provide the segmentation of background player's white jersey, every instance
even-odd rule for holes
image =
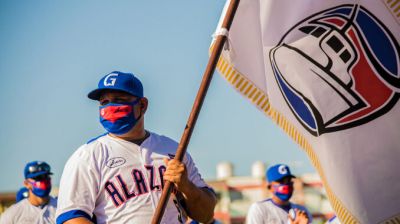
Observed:
[[[55,216],[57,204],[57,199],[51,197],[47,205],[41,206],[35,206],[30,203],[28,199],[24,199],[8,208],[0,217],[0,224],[55,224]]]
[[[335,216],[333,217],[326,222],[325,224],[341,224],[338,218],[336,217],[338,216]]]
[[[178,144],[174,141],[166,137],[151,133],[149,137],[139,146],[131,142],[105,135],[98,138],[80,147],[71,157],[65,166],[60,184],[59,195],[59,202],[57,212],[57,223],[61,223],[72,218],[81,216],[91,218],[94,214],[98,223],[150,223],[161,194],[163,181],[162,177],[167,167],[162,158],[171,158],[175,152]],[[189,179],[198,187],[207,187],[197,170],[190,156],[186,154],[183,162],[186,164]],[[172,200],[176,197],[172,194],[161,223],[179,223],[179,212]]]
[[[295,204],[291,202],[288,206],[282,207],[275,204],[271,199],[268,199],[263,201],[257,202],[251,205],[246,218],[246,224],[288,224],[288,212],[291,208],[306,211],[309,218],[309,223],[313,222],[312,221],[312,217],[306,208],[300,205]]]

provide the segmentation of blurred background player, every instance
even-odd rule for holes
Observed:
[[[0,224],[19,224],[23,223],[42,224],[55,223],[55,215],[57,203],[57,200],[50,195],[51,187],[51,180],[50,176],[51,174],[50,167],[46,162],[38,161],[29,162],[25,167],[24,172],[25,179],[23,184],[28,190],[28,198],[23,199],[6,210],[0,218]]]
[[[306,224],[312,222],[312,217],[305,207],[289,202],[294,190],[292,178],[296,177],[292,175],[288,166],[284,164],[278,164],[270,167],[267,171],[266,175],[268,182],[268,190],[273,194],[271,198],[252,204],[248,212],[246,219],[246,224],[261,224],[276,223],[285,224],[289,223],[296,224]],[[295,212],[289,218],[289,212],[291,209]]]

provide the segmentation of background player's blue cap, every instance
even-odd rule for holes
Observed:
[[[34,178],[38,176],[46,174],[49,175],[54,174],[50,172],[50,167],[46,162],[40,161],[34,161],[26,164],[24,171],[24,173],[25,179],[32,178]]]
[[[125,73],[117,71],[113,71],[105,76],[100,80],[98,84],[98,88],[92,91],[88,95],[88,97],[93,100],[99,100],[101,95],[104,90],[117,90],[125,92],[138,97],[143,97],[143,87],[141,81],[131,73]]]
[[[268,182],[278,181],[286,177],[290,177],[295,178],[295,176],[291,174],[291,172],[288,166],[284,164],[276,164],[278,165],[271,166],[267,171],[266,175]]]
[[[25,187],[21,187],[23,188],[20,188],[16,195],[16,202],[18,202],[25,198],[27,198],[29,194],[29,190]]]

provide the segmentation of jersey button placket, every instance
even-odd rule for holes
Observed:
[[[150,188],[150,182],[149,184],[150,179],[147,172],[148,172],[147,169],[144,169],[144,173],[147,183],[146,182],[149,191],[152,203],[153,210],[155,211],[157,204],[155,201],[153,193]],[[138,148],[141,160],[142,166],[142,168],[145,168],[145,165],[149,165],[147,164],[146,163],[146,154],[141,146],[138,147]]]

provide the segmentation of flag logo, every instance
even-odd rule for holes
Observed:
[[[375,16],[363,6],[356,4],[345,4],[312,15],[299,22],[285,33],[277,45],[269,51],[269,57],[276,82],[287,104],[296,118],[306,130],[315,136],[330,132],[338,131],[362,125],[379,117],[391,110],[398,100],[400,95],[400,47],[390,30]]]

